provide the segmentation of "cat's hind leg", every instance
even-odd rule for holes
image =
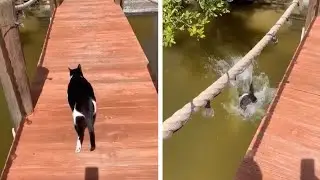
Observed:
[[[93,124],[92,126],[88,126],[88,128],[90,139],[90,151],[94,151],[96,147],[95,140],[95,134]]]
[[[76,145],[75,152],[78,153],[81,151],[81,144],[80,133],[80,129],[76,124],[74,127],[77,133]]]
[[[82,146],[84,138],[84,134],[85,128],[79,124],[78,124],[74,126],[77,133],[76,147],[75,152],[78,153],[81,151]]]
[[[74,126],[78,136],[77,135],[76,146],[75,152],[78,153],[81,151],[82,145],[84,134],[84,129],[83,125],[84,121],[84,115],[76,110],[77,109],[74,109],[73,114]]]

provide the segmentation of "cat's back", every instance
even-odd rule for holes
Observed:
[[[77,96],[86,96],[90,94],[90,89],[91,85],[90,84],[85,78],[75,77],[76,78],[71,78],[71,79],[68,86],[68,94],[71,94]]]

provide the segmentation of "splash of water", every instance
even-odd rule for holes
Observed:
[[[253,70],[254,64],[251,64],[250,66],[237,76],[235,80],[230,80],[229,97],[230,101],[222,103],[223,108],[229,113],[239,116],[239,115],[244,119],[260,119],[265,113],[267,106],[271,101],[275,92],[275,88],[271,88],[269,82],[268,76],[263,72],[254,76]],[[252,81],[254,88],[254,94],[257,98],[257,102],[248,105],[245,111],[242,110],[239,105],[239,96],[243,93],[248,92]],[[221,75],[225,73],[236,63],[242,58],[238,57],[233,57],[231,63],[229,63],[224,60],[219,60],[215,62],[215,71]]]

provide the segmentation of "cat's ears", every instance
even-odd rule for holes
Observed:
[[[82,65],[78,64],[77,69],[80,69],[81,71],[81,66]],[[71,70],[69,66],[68,68],[70,72],[72,69]]]

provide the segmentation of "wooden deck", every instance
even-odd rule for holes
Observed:
[[[277,96],[269,109],[269,112],[261,123],[256,135],[251,144],[248,152],[237,172],[236,179],[241,180],[299,180],[315,180],[320,179],[320,84],[320,18],[317,17],[304,43],[302,43],[302,48],[296,52],[297,58],[293,59],[286,73],[288,77],[284,77],[283,82],[278,91]]]
[[[13,161],[8,161],[4,174],[3,179],[14,180],[34,180],[38,179],[47,180],[99,180],[143,179],[148,180],[157,179],[158,160],[157,155],[158,126],[157,115],[157,95],[147,68],[147,60],[129,24],[120,7],[110,1],[65,0],[56,10],[43,60],[39,62],[37,78],[32,87],[33,94],[35,98],[39,95],[34,112],[22,127],[22,132],[17,134],[17,140],[18,144],[14,146],[10,156]],[[76,133],[73,126],[73,122],[67,99],[67,87],[69,80],[68,66],[74,68],[81,62],[84,75],[92,84],[96,94],[98,107],[97,118],[95,127],[97,148],[94,152],[89,152],[89,139],[86,131],[82,152],[75,154]]]

